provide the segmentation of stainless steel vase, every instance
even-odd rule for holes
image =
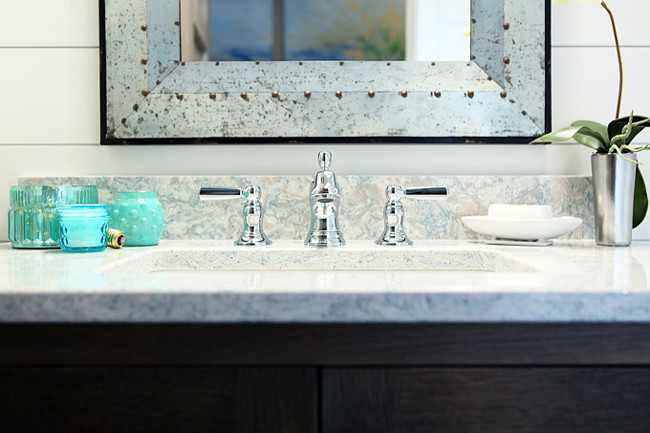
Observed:
[[[629,246],[631,242],[635,178],[637,164],[626,160],[616,154],[594,154],[591,159],[594,200],[595,230],[596,245],[609,246]],[[626,154],[626,158],[636,161],[636,154]]]

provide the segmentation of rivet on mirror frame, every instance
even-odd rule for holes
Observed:
[[[279,93],[278,91],[274,91],[273,93],[272,91],[272,98],[277,98],[275,99],[279,98]]]
[[[148,28],[148,27],[145,23],[144,25],[140,25],[142,26],[140,27],[142,31],[146,31]]]
[[[400,92],[400,96],[403,96],[401,97],[406,98],[408,96],[408,92],[403,90],[403,91]]]
[[[509,57],[505,56],[503,60],[504,64],[506,64],[506,65],[510,63],[510,61]]]
[[[374,98],[375,96],[375,92],[371,90],[371,91],[368,92],[368,96],[371,98]]]
[[[522,111],[522,115],[527,116],[527,112],[526,111]]]
[[[476,22],[476,19],[472,19],[471,22],[473,24],[477,23]]]
[[[182,100],[183,98],[183,94],[181,93],[176,93],[176,97],[178,100]]]
[[[471,57],[471,60],[475,60],[476,58],[475,54],[474,56],[473,54]]]
[[[216,93],[210,93],[209,95],[210,99],[215,100],[216,100]]]
[[[309,91],[305,91],[304,94],[305,98],[309,99],[311,96],[311,92]]]
[[[441,96],[441,92],[438,90],[437,89],[434,93],[434,95],[436,98],[440,98]]]
[[[431,62],[431,66],[435,66],[437,64],[435,62]]]
[[[507,97],[507,93],[504,91],[503,90],[500,94],[501,98],[505,98],[504,99]]]
[[[344,64],[343,60],[342,62],[341,60],[339,63],[340,66],[343,66]]]
[[[139,109],[139,105],[138,104],[134,104],[133,109],[133,111],[137,111]]]
[[[503,24],[504,31],[505,30],[509,30],[510,26],[510,24],[506,22],[506,23]]]
[[[467,95],[469,98],[473,98],[474,96],[474,91],[471,91],[471,90],[467,92]]]
[[[259,65],[260,63],[260,61],[255,61],[255,65]]]
[[[242,92],[240,95],[240,97],[244,100],[248,101],[248,96],[247,92]]]
[[[158,79],[156,82],[156,85],[160,85],[161,83],[160,79],[159,81]]]
[[[298,66],[302,66],[303,64],[303,62],[301,61],[297,63],[300,65]]]
[[[122,118],[121,121],[122,124],[125,124],[127,120],[126,118]]]
[[[174,25],[179,26],[180,26],[180,22],[179,21],[175,21],[174,24]]]
[[[388,62],[387,61],[386,66],[390,66],[391,64],[392,63]]]
[[[336,91],[336,93],[335,94],[338,99],[341,99],[342,97],[342,92],[340,91]]]
[[[215,63],[215,66],[219,66],[220,64],[219,60],[218,62],[217,60]]]
[[[186,64],[187,63],[183,61],[182,63],[181,61],[181,66],[185,66]]]
[[[142,90],[141,93],[144,97],[147,97],[149,93],[150,92],[146,90]]]
[[[148,61],[148,59],[146,58],[142,58],[140,62],[144,65],[146,65]]]

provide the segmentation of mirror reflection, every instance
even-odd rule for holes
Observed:
[[[469,33],[470,17],[470,5],[468,0],[450,2],[446,0],[242,0],[181,0],[181,28],[182,60],[187,61],[241,61],[388,60],[443,61],[469,60],[470,43]]]

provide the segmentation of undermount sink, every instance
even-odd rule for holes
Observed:
[[[494,250],[470,246],[396,247],[387,247],[377,246],[369,242],[361,242],[342,247],[327,249],[306,247],[297,242],[280,242],[270,246],[257,248],[241,247],[170,246],[147,250],[103,267],[98,272],[117,272],[125,274],[198,272],[251,271],[450,271],[507,272],[533,272],[537,270],[513,256]]]

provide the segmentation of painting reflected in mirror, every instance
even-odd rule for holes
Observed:
[[[379,61],[391,60],[440,61],[462,61],[470,58],[470,1],[422,0],[260,0],[182,0],[181,8],[182,59],[186,61]]]

